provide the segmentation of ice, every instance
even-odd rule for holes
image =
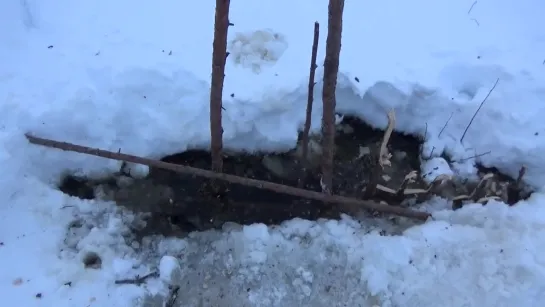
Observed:
[[[132,235],[132,227],[142,222],[139,215],[118,208],[111,202],[81,200],[63,195],[56,187],[63,173],[98,176],[121,170],[119,162],[30,145],[23,133],[156,159],[191,148],[207,148],[209,141],[208,113],[214,12],[214,1],[184,2],[169,0],[148,1],[100,0],[65,1],[10,0],[0,2],[0,205],[0,258],[3,262],[0,278],[0,289],[6,306],[160,306],[169,294],[166,284],[152,278],[142,285],[114,283],[118,280],[142,276],[158,268],[163,278],[178,260],[181,278],[178,306],[435,306],[538,306],[545,297],[545,264],[540,257],[543,253],[545,164],[541,156],[545,149],[545,75],[542,51],[545,47],[543,3],[537,0],[462,0],[366,1],[346,0],[336,108],[342,113],[357,115],[376,128],[385,128],[389,109],[396,111],[396,130],[425,137],[424,154],[431,159],[423,167],[449,172],[440,158],[444,153],[455,161],[451,171],[466,177],[475,175],[475,161],[515,176],[523,164],[527,167],[526,181],[538,190],[531,198],[512,207],[494,201],[486,206],[470,205],[453,213],[445,200],[436,198],[425,204],[434,219],[406,230],[397,226],[391,237],[380,234],[386,221],[376,220],[307,221],[296,219],[275,227],[248,225],[192,234],[187,239],[149,237],[140,242]],[[321,26],[312,131],[319,131],[321,113],[322,67],[327,26],[327,1],[269,1],[231,2],[228,57],[224,90],[224,139],[227,149],[279,151],[294,147],[305,115],[313,24],[317,20]],[[85,261],[92,253],[100,258],[100,267],[86,267]],[[148,168],[130,164],[131,175],[143,177]],[[476,116],[476,110],[499,78],[498,84]]]

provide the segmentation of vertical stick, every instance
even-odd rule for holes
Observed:
[[[211,142],[212,170],[216,172],[222,172],[223,165],[222,154],[223,143],[222,138],[223,131],[222,124],[222,97],[226,57],[227,33],[229,25],[229,12],[230,0],[216,0],[214,35],[213,45],[212,68],[210,99],[210,118]]]
[[[305,162],[308,158],[308,146],[310,129],[313,104],[313,94],[315,82],[315,72],[317,67],[316,63],[318,43],[319,39],[319,23],[315,21],[314,28],[314,35],[312,49],[310,69],[308,88],[308,97],[306,111],[306,116],[303,134],[302,135],[302,157]]]
[[[323,106],[322,129],[323,138],[322,139],[323,154],[322,169],[322,186],[323,192],[330,194],[332,192],[333,166],[335,134],[335,119],[336,97],[335,98],[339,63],[339,56],[341,47],[342,25],[342,18],[344,7],[344,0],[330,0],[328,8],[328,32],[326,44],[326,54],[324,62],[323,93]]]

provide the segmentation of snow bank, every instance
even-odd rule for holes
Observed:
[[[391,108],[396,110],[399,130],[423,135],[427,131],[429,153],[439,154],[446,149],[456,160],[491,151],[477,160],[514,174],[523,163],[529,166],[528,180],[540,187],[544,173],[537,158],[542,148],[544,127],[539,119],[545,112],[540,82],[543,76],[542,56],[534,51],[543,47],[544,41],[530,26],[540,24],[539,2],[528,0],[512,8],[509,1],[477,2],[468,15],[472,1],[459,1],[455,4],[420,0],[416,3],[402,4],[392,1],[375,4],[347,1],[338,95],[338,111],[358,114],[374,125],[382,127],[386,124],[385,112]],[[206,117],[212,32],[213,3],[196,5],[187,10],[170,1],[125,6],[124,2],[98,1],[79,6],[26,1],[37,29],[26,27],[23,18],[7,18],[8,26],[21,30],[3,34],[22,45],[17,53],[5,48],[2,52],[9,60],[5,65],[5,112],[9,110],[12,127],[46,136],[56,136],[63,130],[63,139],[153,157],[208,144],[209,128],[201,122]],[[258,3],[233,4],[230,34],[231,53],[226,70],[224,126],[226,143],[232,148],[275,150],[293,147],[297,131],[303,123],[313,21],[318,20],[323,25],[318,58],[324,57],[326,9],[312,2],[302,2],[284,11],[276,0]],[[106,161],[77,156],[68,163],[56,153],[41,161],[48,164],[54,159],[68,167],[89,171],[105,167]],[[499,77],[499,83],[460,145],[462,134],[479,104]],[[316,94],[313,128],[318,128],[321,109],[320,94]],[[10,11],[24,15],[20,6],[13,6]],[[114,17],[122,11],[125,18],[121,23]],[[259,66],[259,74],[245,63]],[[450,122],[440,136],[440,130],[451,116]],[[267,50],[270,58],[259,60]],[[241,47],[244,38],[253,41]],[[143,13],[149,22],[140,22]],[[427,7],[420,13],[414,7]],[[55,18],[60,12],[67,18]]]
[[[543,227],[543,219],[527,219],[531,215],[526,205],[509,210],[503,205],[493,203],[486,207],[476,206],[455,212],[438,214],[437,221],[408,229],[402,236],[383,237],[376,229],[350,220],[310,222],[296,219],[275,228],[268,229],[262,225],[245,226],[243,230],[196,235],[186,241],[187,245],[165,248],[163,252],[174,255],[184,254],[181,263],[182,272],[179,283],[185,286],[185,301],[187,306],[196,305],[204,296],[206,305],[280,306],[284,304],[308,306],[433,306],[538,306],[537,302],[545,297],[542,286],[543,262],[537,254],[545,245],[530,238]]]
[[[128,239],[128,226],[139,218],[116,210],[113,204],[86,202],[64,196],[53,188],[62,173],[100,174],[119,168],[116,162],[28,145],[24,133],[155,158],[191,147],[204,147],[209,143],[208,106],[214,2],[206,1],[186,5],[172,0],[150,1],[57,1],[19,0],[0,3],[0,102],[0,163],[1,167],[0,258],[11,264],[0,277],[8,301],[26,306],[41,305],[70,306],[94,303],[105,306],[129,306],[144,292],[163,294],[165,285],[153,282],[145,289],[134,286],[115,286],[112,280],[148,272],[170,251],[139,247]],[[376,127],[385,127],[387,110],[396,110],[398,130],[427,136],[426,152],[438,155],[445,150],[456,160],[491,151],[475,160],[515,174],[523,163],[528,167],[527,181],[539,188],[545,184],[545,165],[539,157],[545,146],[543,54],[544,38],[540,31],[543,4],[536,0],[512,1],[382,1],[376,3],[346,0],[338,96],[338,111],[357,114]],[[534,306],[544,295],[543,263],[537,258],[543,247],[536,232],[543,230],[542,194],[538,194],[525,204],[509,209],[500,204],[436,213],[436,220],[393,237],[380,236],[353,221],[313,223],[295,220],[276,229],[255,225],[226,233],[196,234],[193,239],[167,241],[203,258],[215,256],[199,243],[206,239],[223,249],[233,241],[243,249],[231,258],[240,284],[255,283],[254,290],[233,289],[228,293],[233,300],[247,300],[253,306],[278,304],[288,306],[324,302],[353,302],[357,305],[412,306],[462,305],[503,306]],[[322,30],[318,59],[324,58],[327,1],[289,1],[232,2],[229,55],[225,83],[224,139],[229,148],[250,150],[282,150],[292,147],[304,118],[313,22],[320,21]],[[197,260],[180,268],[198,272],[225,265],[230,252],[224,250],[208,263]],[[82,259],[88,251],[100,253],[102,270],[84,269]],[[461,142],[463,132],[480,103],[498,78],[499,82]],[[316,85],[313,130],[321,123],[321,82]],[[79,219],[84,221],[74,235],[67,225]],[[473,158],[457,166],[459,170],[472,170]],[[439,200],[428,205],[435,209],[447,207]],[[212,290],[224,286],[218,276]],[[327,279],[337,289],[327,293]],[[324,276],[324,267],[335,277]],[[338,256],[327,254],[330,247]]]

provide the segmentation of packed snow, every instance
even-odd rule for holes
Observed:
[[[337,97],[338,111],[359,116],[374,127],[385,128],[389,109],[396,110],[396,130],[425,137],[424,154],[430,158],[423,173],[474,175],[476,161],[515,177],[522,164],[528,168],[525,180],[537,190],[531,198],[512,207],[497,202],[469,205],[457,211],[448,210],[447,200],[436,198],[425,205],[434,215],[430,221],[384,237],[380,222],[356,220],[347,216],[340,221],[324,220],[315,222],[296,219],[271,228],[264,225],[226,225],[224,230],[192,234],[187,238],[148,237],[141,244],[130,240],[130,225],[140,218],[110,202],[86,201],[63,194],[56,187],[63,174],[72,173],[96,176],[119,170],[119,162],[31,145],[23,135],[28,132],[37,136],[154,158],[209,144],[208,108],[214,13],[214,1],[68,1],[8,0],[0,2],[0,158],[1,182],[0,205],[0,291],[6,306],[160,306],[175,289],[177,306],[540,306],[545,297],[545,241],[541,240],[545,230],[545,163],[541,157],[545,149],[545,37],[544,4],[537,0],[460,0],[368,1],[346,0]],[[224,142],[229,149],[279,151],[293,148],[305,115],[313,22],[320,21],[321,31],[318,60],[323,61],[327,28],[327,1],[232,1],[224,94]],[[318,65],[312,130],[320,128],[322,65]],[[139,285],[114,282],[155,272],[159,273]],[[499,81],[462,139],[463,132],[495,82]],[[128,167],[140,176],[146,176],[147,168],[134,165]],[[451,167],[440,157],[444,152],[457,162]]]

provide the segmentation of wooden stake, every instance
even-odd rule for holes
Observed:
[[[306,162],[308,159],[308,146],[310,129],[311,125],[311,121],[313,105],[313,94],[315,82],[315,72],[317,67],[316,63],[317,53],[319,38],[319,23],[315,21],[314,28],[314,35],[312,49],[310,70],[308,88],[308,97],[306,109],[306,117],[305,122],[304,129],[301,140],[302,144],[302,159]]]
[[[323,153],[322,168],[322,179],[321,183],[324,193],[332,193],[333,167],[333,160],[335,152],[335,128],[336,90],[337,80],[339,65],[339,56],[341,48],[342,24],[342,18],[344,6],[344,0],[330,0],[328,10],[328,32],[326,44],[326,54],[324,62],[323,93],[322,140]]]
[[[227,35],[229,24],[229,12],[230,0],[216,0],[215,20],[214,31],[212,66],[211,88],[210,95],[210,118],[212,169],[217,172],[222,172],[223,166],[222,152],[223,146],[222,133],[223,135],[222,120],[222,96],[225,71],[225,66],[227,54],[226,50],[227,40]]]

